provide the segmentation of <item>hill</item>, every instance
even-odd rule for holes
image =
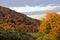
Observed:
[[[0,6],[0,27],[3,27],[5,29],[11,29],[12,31],[15,30],[21,30],[28,31],[28,30],[32,31],[33,30],[34,31],[36,27],[38,27],[40,24],[40,20],[34,19],[29,17],[22,13],[17,12],[8,8]]]

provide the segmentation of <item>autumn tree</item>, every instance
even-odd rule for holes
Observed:
[[[58,14],[55,12],[48,12],[46,16],[46,17],[43,18],[40,26],[38,28],[40,33],[41,32],[43,35],[42,40],[58,40],[56,39],[60,40],[60,34],[59,36],[60,32],[60,14]]]

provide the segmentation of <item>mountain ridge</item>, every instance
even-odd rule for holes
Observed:
[[[28,29],[32,28],[32,30],[40,25],[40,20],[34,19],[29,17],[24,14],[20,13],[10,9],[11,8],[8,8],[0,6],[0,26],[4,26],[3,27],[8,25],[12,27],[16,27],[17,30],[21,30],[22,28],[22,30],[26,28],[23,27],[27,27],[26,26],[30,28]],[[12,28],[12,29],[16,30],[13,28]]]

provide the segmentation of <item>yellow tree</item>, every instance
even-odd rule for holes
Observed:
[[[41,33],[44,35],[42,39],[44,40],[44,39],[47,40],[48,39],[48,40],[57,40],[57,39],[60,38],[60,36],[58,37],[58,35],[60,35],[60,14],[58,14],[56,12],[48,12],[45,18],[42,19],[41,25],[38,28]],[[49,37],[49,38],[48,37]],[[57,37],[58,37],[58,38]],[[45,38],[46,38],[46,39]],[[51,39],[52,38],[52,39]],[[60,39],[59,40],[60,40]]]

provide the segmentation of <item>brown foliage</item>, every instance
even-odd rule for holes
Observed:
[[[19,13],[8,8],[2,7],[0,6],[0,26],[4,27],[5,29],[8,29],[11,26],[11,28],[10,29],[14,29],[15,28],[16,30],[23,30],[24,29],[24,30],[29,28],[30,30],[34,27],[36,27],[39,26],[40,20],[33,19],[27,16],[25,14]],[[6,25],[9,25],[8,28],[6,28],[7,26]],[[27,25],[29,25],[27,26]],[[31,25],[31,26],[30,26]],[[30,29],[31,28],[31,29]]]

